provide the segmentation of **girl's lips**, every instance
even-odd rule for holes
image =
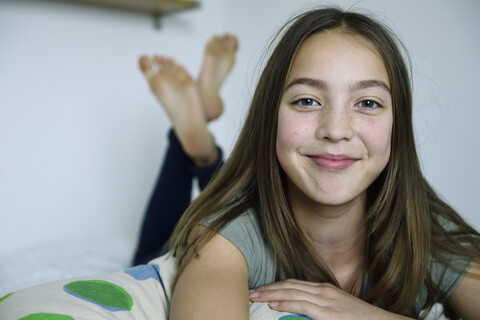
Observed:
[[[326,170],[333,171],[339,171],[347,168],[356,162],[358,159],[354,158],[344,155],[322,154],[323,155],[308,156],[315,164],[322,168]]]

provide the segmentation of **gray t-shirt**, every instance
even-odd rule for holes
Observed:
[[[253,209],[250,209],[226,225],[219,233],[234,244],[240,251],[243,255],[247,263],[249,279],[249,288],[251,289],[274,282],[276,271],[276,257],[273,248],[266,240],[263,235],[258,218]],[[458,267],[457,271],[444,264],[431,261],[430,268],[432,279],[439,289],[438,302],[440,303],[452,293],[463,277],[464,273],[469,267],[471,263],[470,259],[460,257],[455,261]],[[427,295],[426,287],[423,287],[414,304],[415,313],[419,313],[425,306]],[[367,280],[362,293],[362,297],[366,297],[368,293]],[[445,228],[445,221],[441,221]],[[446,226],[446,228],[452,228],[452,226]]]

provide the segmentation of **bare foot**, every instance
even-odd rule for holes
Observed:
[[[163,106],[172,122],[174,130],[186,154],[194,161],[196,165],[208,165],[214,161],[218,155],[218,151],[215,145],[213,137],[208,130],[206,124],[206,120],[202,106],[202,102],[196,84],[186,70],[172,59],[158,56],[154,56],[154,65],[147,56],[142,56],[139,60],[140,68],[145,75],[153,92]],[[156,70],[153,69],[155,64]]]
[[[207,122],[219,117],[223,111],[223,104],[219,94],[220,87],[231,70],[235,60],[235,56],[238,46],[238,42],[236,37],[230,34],[226,34],[222,36],[215,36],[208,42],[206,47],[202,69],[198,81],[198,85],[203,105],[204,112]]]

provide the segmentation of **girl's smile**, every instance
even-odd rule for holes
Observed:
[[[330,154],[321,154],[319,155],[307,155],[313,162],[323,169],[330,171],[339,171],[347,168],[353,164],[358,160],[357,158],[341,154],[340,155]]]

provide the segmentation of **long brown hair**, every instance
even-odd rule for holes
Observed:
[[[422,175],[415,146],[412,119],[412,99],[409,71],[405,62],[403,46],[390,30],[380,23],[365,15],[333,8],[324,8],[306,12],[289,21],[273,41],[278,41],[259,79],[245,123],[232,153],[216,177],[191,205],[182,217],[175,230],[171,242],[174,253],[180,258],[179,273],[212,235],[248,209],[253,208],[258,216],[265,237],[273,247],[277,256],[277,275],[280,269],[286,277],[318,282],[327,282],[338,285],[333,273],[314,252],[293,218],[286,196],[284,174],[277,160],[275,151],[278,111],[288,72],[297,51],[306,38],[316,33],[333,29],[367,39],[376,47],[385,64],[391,86],[393,109],[393,122],[391,155],[387,166],[367,191],[368,209],[365,216],[369,226],[370,246],[368,260],[368,276],[371,288],[367,301],[380,303],[385,309],[398,314],[412,315],[412,305],[424,285],[428,288],[427,309],[440,300],[429,272],[429,264],[432,258],[448,263],[445,252],[472,257],[479,257],[478,233],[464,222],[457,213],[437,196]],[[192,238],[192,231],[200,222],[219,213],[224,212],[209,225],[209,230]],[[458,226],[455,232],[445,230],[437,220],[437,215],[452,221]],[[470,246],[461,245],[469,242]]]

